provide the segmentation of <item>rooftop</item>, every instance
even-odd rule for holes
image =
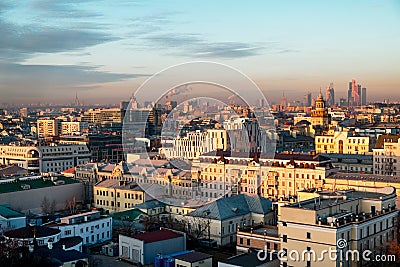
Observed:
[[[27,226],[25,227],[8,231],[4,233],[4,237],[5,236],[9,238],[18,238],[22,239],[27,238],[34,238],[35,235],[38,238],[52,236],[60,233],[61,231],[58,229],[51,228],[42,226]]]
[[[131,237],[142,241],[145,243],[149,243],[161,241],[166,240],[183,237],[183,234],[180,234],[176,232],[166,229],[162,229],[160,230],[151,232],[147,232],[131,236]]]
[[[326,178],[329,179],[352,180],[356,180],[364,182],[370,182],[370,181],[374,182],[395,183],[400,183],[400,177],[398,176],[380,175],[374,174],[370,174],[350,173],[346,173],[338,172]]]
[[[134,208],[139,209],[152,209],[160,207],[165,207],[166,205],[166,204],[162,202],[155,199],[151,200],[135,205]]]
[[[12,209],[11,209],[9,205],[0,205],[0,216],[5,218],[7,219],[12,218],[25,217],[25,215],[24,214],[19,212]]]
[[[263,261],[259,260],[256,252],[250,252],[252,253],[248,253],[237,255],[222,261],[221,262],[228,264],[232,266],[245,267],[253,267],[266,266],[265,264],[267,263],[269,259],[267,259]],[[276,266],[280,266],[278,261]],[[272,265],[270,266],[274,266],[276,265]]]
[[[296,207],[306,209],[314,210],[318,210],[333,206],[339,205],[343,203],[351,200],[364,199],[378,199],[382,200],[384,198],[392,196],[390,195],[395,195],[395,187],[386,187],[381,189],[377,189],[376,192],[361,191],[357,191],[353,189],[344,191],[323,191],[315,192],[319,194],[319,197],[314,198],[290,205],[292,207]]]
[[[138,219],[140,215],[144,215],[146,214],[138,209],[131,209],[129,210],[123,211],[110,214],[110,217],[114,218],[112,219],[114,220],[133,221]]]
[[[193,263],[207,259],[212,258],[212,255],[206,254],[207,253],[198,252],[194,251],[194,252],[187,253],[182,255],[176,256],[175,259],[178,259],[187,262]]]
[[[383,149],[384,147],[384,143],[387,142],[393,143],[397,143],[400,138],[400,135],[384,134],[386,135],[380,135],[377,140],[375,145],[374,149]]]
[[[33,176],[29,177],[18,178],[14,179],[0,180],[0,193],[6,193],[20,191],[44,188],[49,187],[62,185],[67,184],[72,184],[80,182],[63,176],[58,176],[54,182],[52,181],[50,177]]]
[[[213,202],[201,207],[190,213],[185,216],[189,216],[207,218],[218,220],[225,220],[227,219],[245,215],[251,212],[261,214],[265,214],[270,212],[272,206],[272,202],[268,199],[258,196],[252,196],[244,194],[239,195],[225,198],[221,198]]]

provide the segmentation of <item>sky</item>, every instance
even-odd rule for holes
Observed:
[[[302,99],[305,93],[310,92],[315,95],[333,81],[337,99],[345,96],[349,80],[354,79],[368,90],[368,101],[377,101],[385,99],[400,100],[400,1],[361,0],[357,1],[334,0],[330,1],[210,1],[144,0],[140,1],[64,0],[38,0],[10,1],[0,0],[0,105],[7,103],[24,104],[46,102],[65,104],[73,102],[76,94],[84,104],[117,104],[120,100],[128,99],[143,82],[157,72],[174,65],[192,61],[209,61],[225,64],[241,71],[253,80],[261,89],[270,103],[277,102],[284,91],[289,101]]]

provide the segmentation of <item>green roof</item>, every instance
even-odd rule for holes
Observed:
[[[0,216],[1,216],[7,219],[12,218],[25,217],[25,215],[21,213],[10,208],[9,209],[9,205],[0,205]]]
[[[23,191],[28,189],[26,189],[21,188],[25,185],[29,185],[30,186],[30,190],[48,187],[57,186],[50,180],[44,180],[40,178],[38,179],[26,180],[22,180],[16,179],[13,181],[6,183],[1,183],[0,186],[0,194],[2,193],[6,193],[18,191]],[[58,181],[64,181],[64,184],[68,184],[79,183],[79,181],[76,181],[72,179],[64,177],[57,177],[56,183]]]
[[[144,214],[146,214],[141,211],[137,209],[133,209],[125,211],[114,213],[110,214],[110,215],[114,220],[129,221],[133,221],[137,219],[140,215]]]

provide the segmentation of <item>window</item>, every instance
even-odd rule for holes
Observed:
[[[66,235],[71,235],[72,231],[71,230],[67,230],[63,233]]]
[[[309,232],[307,232],[306,237],[307,235],[307,239],[311,239],[311,233]]]
[[[250,246],[250,239],[247,239],[247,245]]]
[[[243,244],[243,238],[240,238],[239,241],[240,244]]]
[[[287,235],[283,235],[283,238],[282,242],[287,243]]]

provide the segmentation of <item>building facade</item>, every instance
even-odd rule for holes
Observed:
[[[83,239],[83,245],[91,245],[109,240],[112,238],[112,218],[108,216],[102,216],[99,211],[92,211],[84,213],[78,214],[65,217],[62,217],[60,223],[52,223],[47,226],[55,229],[59,229],[61,232],[61,238],[75,237],[78,236]]]
[[[380,135],[377,141],[373,150],[373,162],[374,160],[373,166],[374,174],[387,175],[393,175],[395,176],[400,174],[400,135]]]
[[[316,152],[326,154],[324,153],[334,154],[332,153],[343,154],[370,154],[370,137],[354,135],[350,132],[346,131],[335,131],[331,130],[325,135],[319,135],[315,136],[315,144]]]
[[[145,201],[145,193],[136,183],[124,181],[116,180],[105,180],[94,185],[94,203],[97,208],[101,208],[111,213],[125,211]]]
[[[366,264],[361,255],[366,250],[370,250],[372,255],[383,255],[388,244],[396,238],[396,229],[398,213],[395,208],[396,190],[392,187],[388,187],[374,192],[361,192],[353,190],[330,192],[321,192],[313,193],[309,198],[292,205],[280,207],[278,214],[278,229],[281,240],[282,250],[289,256],[281,260],[282,266],[355,266],[362,266]],[[341,251],[345,256],[348,250],[355,250],[360,253],[360,258],[354,260],[338,257],[332,261],[328,256],[318,261],[313,257],[320,258],[324,250],[328,251],[333,250]],[[345,244],[340,247],[338,241]],[[296,261],[297,257],[301,259]]]
[[[89,162],[90,158],[90,152],[86,145],[71,145],[49,144],[51,145],[28,146],[6,145],[0,145],[0,160],[1,164],[6,165],[14,164],[18,166],[26,169],[31,172],[39,173],[60,172],[75,166]]]

